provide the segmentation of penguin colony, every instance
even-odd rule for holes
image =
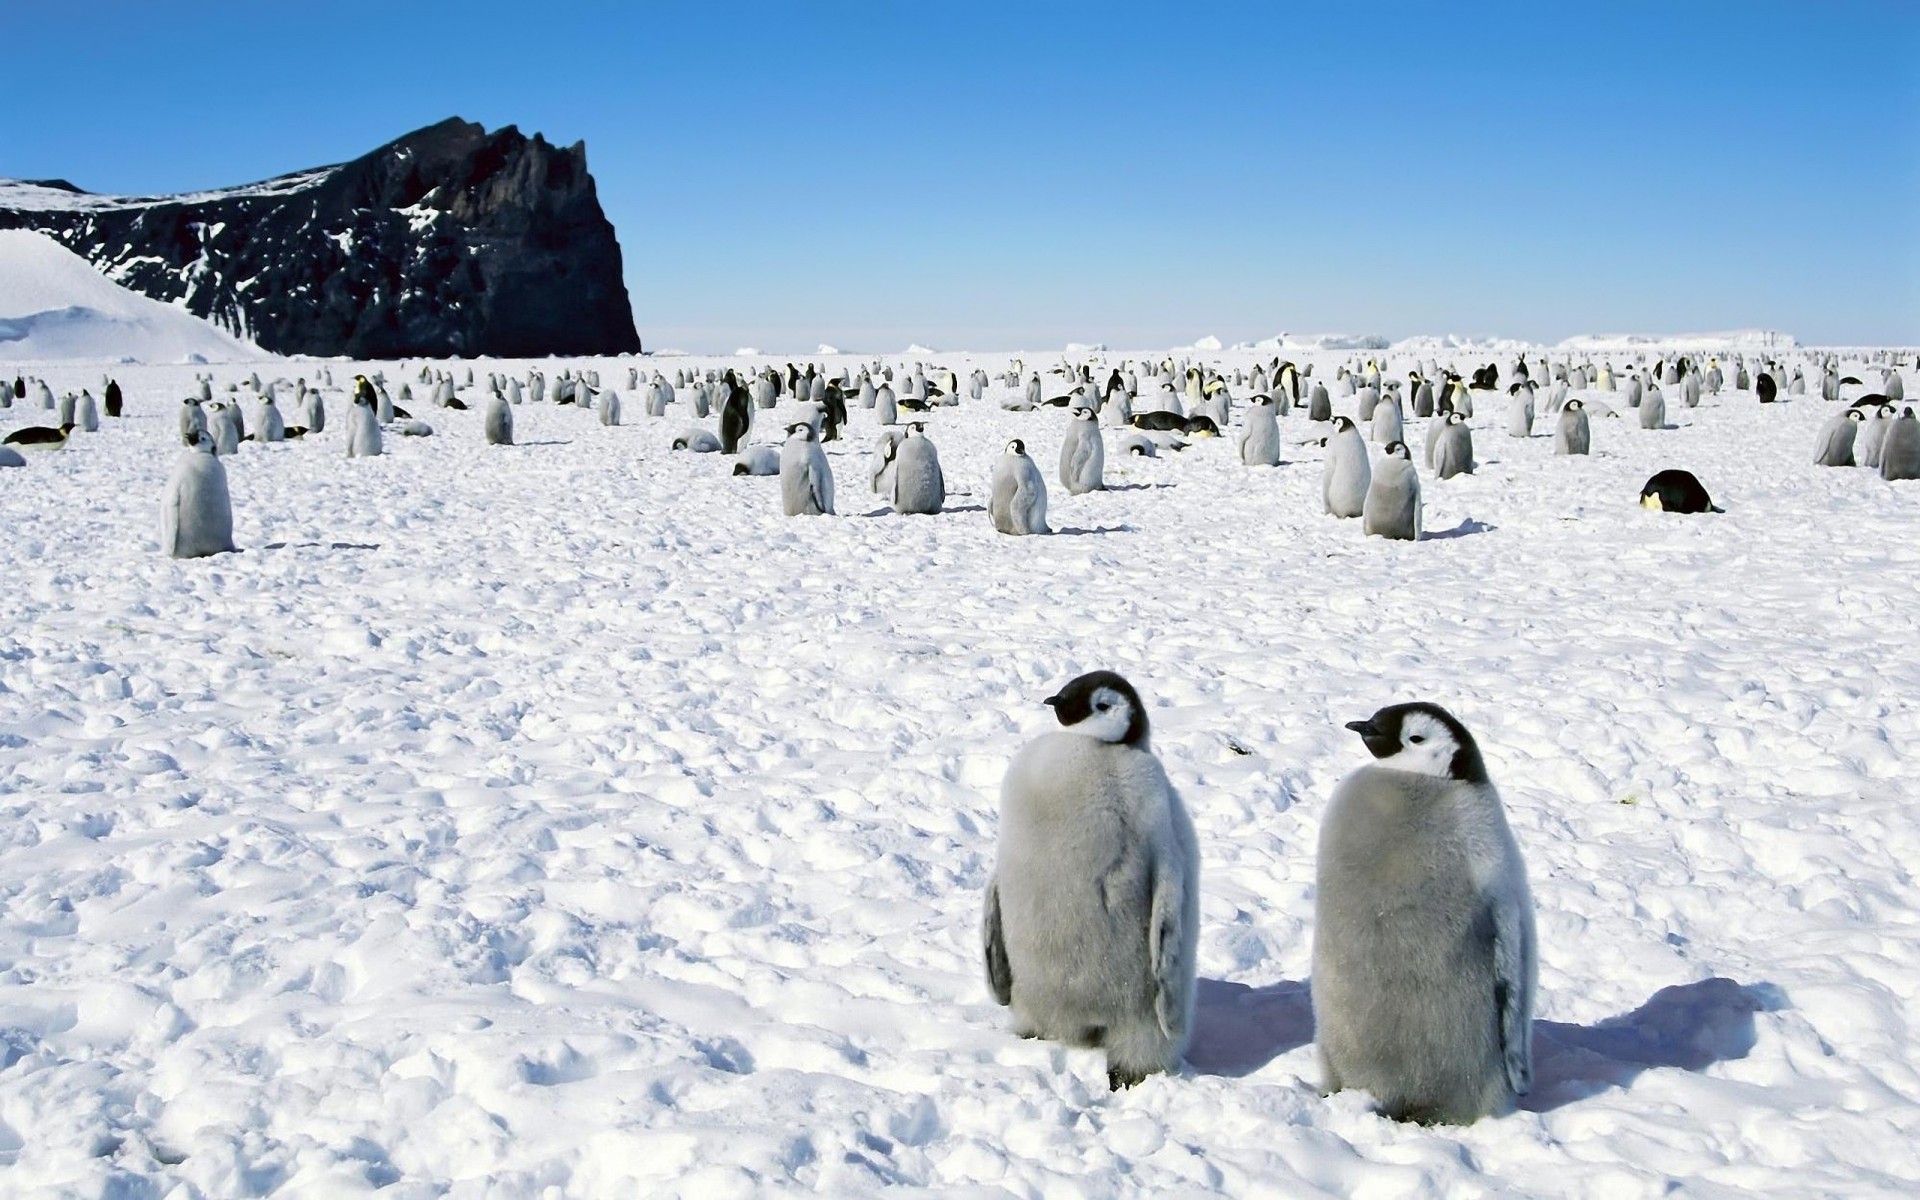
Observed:
[[[1473,733],[1444,707],[1399,703],[1347,723],[1375,761],[1355,768],[1333,791],[1319,836],[1312,986],[1322,1090],[1366,1089],[1391,1119],[1462,1124],[1508,1111],[1532,1084],[1531,1034],[1539,955],[1524,861]],[[1194,1025],[1201,859],[1192,821],[1152,748],[1147,707],[1132,683],[1109,670],[1078,676],[1045,701],[1061,726],[1016,753],[1002,781],[999,838],[980,928],[987,985],[1019,1034],[1100,1050],[1115,1090],[1178,1069]],[[1465,376],[1431,363],[1391,380],[1377,361],[1338,367],[1331,382],[1278,358],[1232,380],[1207,366],[1166,360],[1095,370],[1066,362],[1041,373],[1016,360],[1001,378],[1006,410],[1066,409],[1056,479],[1074,497],[1106,489],[1106,431],[1125,457],[1161,457],[1241,425],[1231,453],[1247,468],[1284,466],[1291,446],[1320,446],[1323,504],[1329,519],[1360,518],[1363,535],[1416,543],[1422,535],[1422,479],[1406,437],[1409,421],[1425,421],[1423,462],[1437,484],[1477,470],[1470,420],[1476,397],[1493,404],[1501,371],[1485,363]],[[869,421],[880,427],[869,456],[868,485],[899,514],[941,516],[950,494],[930,428],[939,409],[984,397],[988,374],[876,365],[831,379],[814,367],[627,377],[649,420],[687,409],[669,444],[674,451],[731,456],[733,477],[777,477],[784,516],[835,514],[834,471],[825,448]],[[236,550],[226,464],[244,444],[295,441],[325,431],[331,371],[319,386],[252,379],[217,396],[208,377],[178,403],[180,451],[161,500],[161,550],[183,560]],[[1650,363],[1514,362],[1502,421],[1508,437],[1531,438],[1546,417],[1556,456],[1592,454],[1594,414],[1614,415],[1605,400],[1569,391],[1614,392],[1646,431],[1669,430],[1665,384],[1685,411],[1726,387],[1726,369],[1681,358]],[[432,435],[405,403],[456,411],[483,409],[474,435],[489,446],[514,447],[514,408],[531,402],[580,407],[602,428],[622,426],[621,396],[594,372],[489,376],[485,401],[469,405],[448,373],[425,368],[393,397],[383,376],[354,375],[341,412],[347,458],[380,457],[385,434]],[[1895,365],[1823,425],[1811,465],[1872,468],[1888,481],[1920,479],[1920,425]],[[47,382],[19,377],[0,387],[6,406],[56,413],[57,425],[26,425],[5,435],[0,466],[26,465],[22,451],[68,449],[126,414],[129,402],[116,380],[56,398]],[[1049,534],[1047,482],[1024,438],[1006,442],[984,490],[990,526],[1012,536]],[[1722,512],[1692,473],[1672,467],[1650,477],[1638,496],[1641,507],[1673,515]],[[1768,405],[1808,394],[1801,366],[1737,360],[1732,379]],[[1824,402],[1870,385],[1839,377],[1832,358],[1813,361]],[[784,396],[797,411],[777,445],[751,439]],[[1281,422],[1303,419],[1315,437],[1286,438]],[[899,426],[900,410],[927,417]]]

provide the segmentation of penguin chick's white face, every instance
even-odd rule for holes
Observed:
[[[1070,732],[1110,743],[1120,743],[1145,749],[1148,738],[1148,720],[1138,695],[1124,678],[1112,671],[1096,671],[1078,677],[1044,703],[1054,708],[1057,719]]]
[[[1482,758],[1472,737],[1452,715],[1436,705],[1421,703],[1395,705],[1381,710],[1365,721],[1348,722],[1346,727],[1360,734],[1369,751],[1385,768],[1467,782],[1484,783],[1488,779]]]

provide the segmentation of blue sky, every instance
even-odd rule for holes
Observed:
[[[585,143],[603,204],[619,232],[638,325],[649,348],[808,350],[821,341],[852,349],[1049,347],[1076,340],[1137,347],[1315,331],[1497,335],[1552,341],[1580,332],[1779,328],[1810,342],[1920,343],[1920,1],[1768,3],[1166,5],[999,4],[61,4],[0,0],[8,67],[0,92],[0,176],[65,178],[96,192],[161,192],[230,185],[354,156],[447,115]]]

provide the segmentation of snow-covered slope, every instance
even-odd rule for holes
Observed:
[[[94,360],[111,362],[134,361],[155,363],[251,361],[272,357],[186,311],[127,290],[96,272],[86,261],[44,234],[25,230],[0,230],[0,361]]]
[[[1052,484],[1066,413],[1001,411],[1005,390],[922,415],[945,467],[951,512],[898,518],[866,490],[874,414],[854,408],[847,441],[828,444],[841,516],[783,519],[777,483],[666,447],[692,418],[684,387],[664,421],[642,417],[622,361],[592,364],[627,400],[627,426],[547,403],[515,409],[518,447],[483,444],[483,386],[461,389],[472,411],[433,410],[410,369],[333,364],[328,432],[226,459],[243,553],[184,563],[157,554],[156,519],[190,367],[121,370],[129,416],[0,478],[0,1196],[878,1196],[920,1187],[951,1197],[1851,1197],[1920,1195],[1920,638],[1920,486],[1808,461],[1832,405],[1728,391],[1643,430],[1619,393],[1593,392],[1593,457],[1555,458],[1548,436],[1505,437],[1503,395],[1472,419],[1478,472],[1442,482],[1423,470],[1429,538],[1389,544],[1322,514],[1319,433],[1296,412],[1282,419],[1283,467],[1242,467],[1230,436],[1149,460],[1108,453],[1108,491],[1051,497],[1056,537],[1002,538],[982,511],[990,468],[1009,437],[1024,438]],[[1395,1125],[1355,1093],[1320,1097],[1309,998],[1316,837],[1333,787],[1369,757],[1343,723],[1412,697],[1443,702],[1472,727],[1507,806],[1540,911],[1536,1087],[1519,1112],[1462,1128]],[[1099,1054],[1015,1037],[986,985],[977,933],[1007,761],[1054,720],[1040,700],[1080,670],[1123,671],[1150,705],[1154,746],[1193,815],[1203,862],[1198,1035],[1183,1072],[1110,1095]],[[343,457],[344,386],[358,368],[409,380],[433,438],[389,438],[384,458]],[[1669,465],[1694,470],[1727,513],[1692,519],[1638,508],[1640,483]],[[46,370],[55,392],[98,384],[96,367]],[[776,438],[792,409],[756,413],[756,437]],[[658,363],[667,373],[737,364],[692,357]],[[1300,356],[1324,379],[1349,352]],[[318,384],[321,363],[274,364]],[[250,372],[216,368],[217,394]]]

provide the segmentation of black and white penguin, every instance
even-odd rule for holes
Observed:
[[[1640,492],[1639,500],[1642,507],[1656,511],[1685,514],[1720,513],[1725,510],[1713,505],[1708,493],[1692,473],[1679,469],[1665,469],[1651,476]]]
[[[120,418],[123,414],[124,397],[123,392],[116,379],[108,379],[103,394],[103,400],[106,416],[115,419]]]
[[[1011,1009],[1018,1034],[1104,1050],[1110,1087],[1119,1090],[1177,1068],[1190,1034],[1195,1008],[1200,863],[1193,825],[1150,745],[1146,707],[1131,684],[1113,671],[1097,671],[1078,677],[1046,701],[1065,730],[1041,735],[1016,753],[1002,784],[998,848],[984,908],[983,939],[988,979],[997,1002]]]
[[[57,450],[65,447],[75,426],[70,423],[57,428],[37,426],[22,427],[9,433],[0,439],[0,445],[16,446],[23,449],[46,450]]]
[[[1817,465],[1833,467],[1851,467],[1855,465],[1854,447],[1857,434],[1866,417],[1863,411],[1849,407],[1828,420],[1822,428],[1814,460]]]
[[[734,454],[750,430],[752,401],[747,389],[740,382],[730,368],[723,379],[726,393],[721,403],[719,449],[722,453]]]
[[[1456,412],[1445,417],[1445,424],[1439,429],[1432,448],[1432,466],[1436,477],[1444,481],[1460,474],[1471,474],[1475,468],[1470,427],[1464,414]]]
[[[1363,506],[1363,534],[1396,540],[1418,541],[1422,528],[1422,507],[1419,478],[1408,447],[1400,440],[1386,445],[1381,462],[1374,468]]]
[[[1590,425],[1583,399],[1569,399],[1562,408],[1556,428],[1553,454],[1558,455],[1588,455],[1590,451]]]
[[[1366,495],[1371,483],[1371,466],[1366,444],[1352,420],[1343,415],[1333,418],[1333,429],[1326,440],[1323,468],[1323,503],[1326,513],[1339,518],[1357,518],[1363,515]]]

